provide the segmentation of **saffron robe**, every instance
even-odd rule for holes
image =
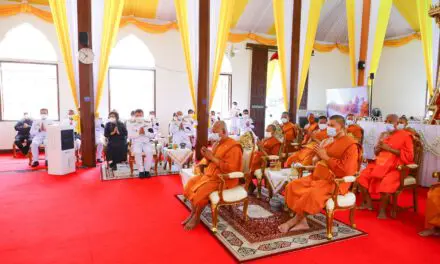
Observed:
[[[281,146],[281,142],[277,139],[274,137],[270,137],[272,138],[267,138],[263,140],[263,147],[265,152],[269,155],[279,155],[279,151]],[[263,164],[263,158],[262,158],[264,155],[263,151],[256,151],[253,156],[252,161],[251,168],[251,172],[253,172],[256,170],[261,168]]]
[[[218,191],[221,180],[218,175],[221,174],[225,174],[242,170],[242,147],[238,142],[230,138],[224,139],[214,146],[213,151],[213,155],[217,158],[221,160],[219,165],[217,165],[213,162],[208,161],[204,159],[200,162],[206,163],[207,167],[205,169],[203,174],[197,175],[190,179],[184,188],[184,196],[196,207],[203,207],[207,205],[209,201],[209,196],[213,191]],[[240,179],[227,179],[225,182],[224,189],[232,188],[238,185]]]
[[[334,190],[335,185],[332,179],[355,175],[359,167],[359,163],[360,147],[354,139],[348,136],[344,136],[337,139],[325,146],[327,153],[330,158],[327,162],[323,160],[319,161],[311,175],[291,182],[286,186],[286,203],[290,209],[300,215],[304,215],[304,213],[315,214],[324,208],[326,202],[331,196]],[[340,188],[341,195],[347,193],[350,183],[341,183]]]
[[[438,184],[433,185],[429,191],[427,197],[427,201],[425,213],[425,227],[427,228],[431,228],[436,227],[440,228],[440,183],[436,183]]]
[[[347,127],[347,134],[357,140],[359,144],[362,144],[363,132],[363,128],[356,124],[352,124]]]
[[[312,123],[307,124],[305,128],[304,129],[304,138],[302,142],[302,146],[303,145],[308,143],[310,138],[312,134],[315,130],[319,129],[319,126],[317,122],[313,122],[315,123],[310,124]]]
[[[400,156],[397,156],[390,152],[386,151],[382,151],[376,156],[376,160],[368,165],[361,173],[358,181],[360,185],[368,189],[370,194],[389,193],[394,193],[398,188],[400,184],[400,173],[397,169],[398,165],[411,164],[414,158],[413,139],[411,133],[405,130],[398,130],[389,134],[384,138],[382,139],[383,143],[388,145],[394,149],[400,150]]]
[[[287,123],[282,125],[282,130],[284,135],[285,143],[284,149],[289,153],[293,151],[294,151],[294,147],[291,145],[295,140],[297,137],[297,129],[296,125],[291,122],[289,122]]]
[[[325,130],[321,130],[315,131],[311,136],[311,140],[310,138],[309,143],[305,144],[302,149],[294,153],[288,158],[286,162],[285,167],[291,167],[292,164],[296,163],[300,163],[305,166],[307,166],[312,165],[313,161],[313,157],[315,156],[314,147],[318,144],[322,142],[324,140],[328,138],[327,132],[326,128]]]

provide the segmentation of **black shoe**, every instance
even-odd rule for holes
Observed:
[[[97,159],[97,163],[102,163],[102,160],[101,159]]]
[[[139,172],[138,177],[139,175],[140,180],[141,179],[145,178],[145,172]]]
[[[48,165],[48,161],[46,159],[45,164],[46,168]]]
[[[145,178],[150,178],[151,176],[149,171],[145,171],[147,172],[144,172]]]
[[[32,163],[31,167],[38,167],[39,165],[39,163],[40,162],[36,161]]]
[[[117,169],[117,165],[116,164],[112,164],[111,166],[110,164],[110,168],[114,171],[118,170]]]

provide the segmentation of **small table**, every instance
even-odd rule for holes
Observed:
[[[273,192],[273,194],[276,194],[282,191],[286,184],[293,180],[297,179],[298,177],[297,175],[293,175],[292,169],[288,168],[279,170],[279,171],[272,170],[269,168],[265,170],[265,172],[266,178]]]
[[[184,164],[188,162],[193,155],[193,151],[190,149],[183,149],[179,148],[177,149],[165,149],[166,156],[168,160],[169,167],[169,171],[171,171],[172,163],[176,163],[179,167],[183,167]]]

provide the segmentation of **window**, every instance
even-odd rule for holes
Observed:
[[[155,109],[155,70],[149,69],[109,68],[109,87],[110,109],[116,109],[120,115],[120,119],[128,119],[130,116],[130,112],[138,108],[142,109],[146,112]]]
[[[232,75],[230,74],[221,74],[218,81],[216,93],[214,97],[214,100],[212,105],[211,110],[222,113],[224,115],[228,114],[231,104],[232,79]]]
[[[46,107],[49,111],[49,118],[55,120],[59,120],[58,84],[57,73],[57,64],[51,64],[28,63],[12,62],[0,62],[0,82],[1,116],[2,120],[18,120],[22,118],[24,112],[28,112],[33,118],[38,118],[40,109]]]

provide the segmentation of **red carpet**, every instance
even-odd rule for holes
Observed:
[[[189,213],[173,195],[182,192],[179,176],[163,176],[147,180],[125,180],[101,182],[98,169],[82,170],[72,176],[50,176],[41,171],[22,173],[0,172],[0,264],[76,263],[80,264],[95,263],[103,264],[154,263],[235,263],[234,259],[202,225],[192,232],[185,232],[180,223]],[[416,233],[423,228],[423,214],[426,194],[426,190],[421,190],[419,199],[421,207],[419,214],[412,212],[401,212],[396,220],[377,221],[374,212],[358,212],[356,216],[358,227],[370,234],[365,237],[259,260],[253,263],[373,263],[436,263],[440,256],[440,239],[419,237]],[[337,218],[346,222],[349,216],[345,213],[338,213]],[[404,193],[402,204],[408,203],[412,197]]]

